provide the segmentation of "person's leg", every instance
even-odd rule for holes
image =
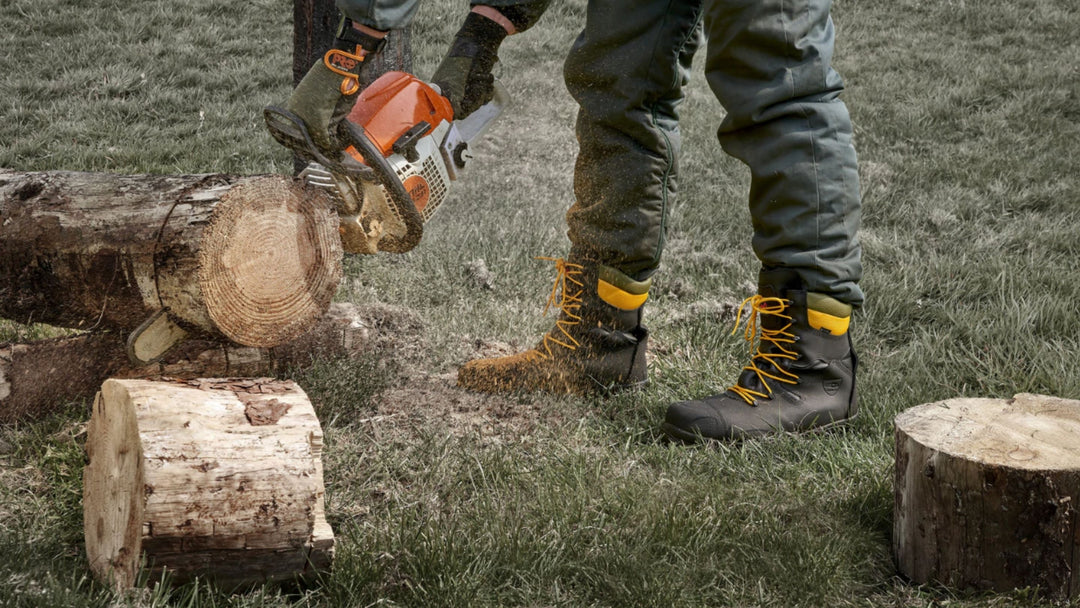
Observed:
[[[566,86],[579,105],[576,130],[579,149],[574,178],[575,202],[566,215],[573,252],[616,268],[638,280],[645,280],[657,269],[664,240],[665,215],[675,197],[681,139],[678,126],[678,114],[693,55],[700,43],[701,0],[677,2],[651,1],[623,2],[607,0],[589,2],[586,27],[573,46],[565,65]]]
[[[713,0],[706,13],[708,40],[706,73],[709,84],[728,113],[717,132],[724,150],[749,166],[752,178],[749,202],[753,228],[753,248],[762,265],[758,294],[751,302],[753,316],[762,316],[758,349],[734,386],[720,395],[671,405],[663,428],[670,436],[690,440],[697,437],[728,439],[782,431],[798,431],[842,422],[856,413],[855,358],[847,331],[851,310],[862,303],[860,249],[857,236],[860,218],[860,196],[851,124],[846,107],[838,97],[844,85],[832,67],[833,33],[829,0]]]
[[[571,251],[567,260],[559,263],[563,294],[553,303],[561,309],[556,325],[534,349],[511,357],[472,361],[459,370],[458,381],[462,387],[484,391],[543,390],[555,392],[579,392],[639,385],[646,380],[644,353],[648,334],[641,325],[642,307],[663,246],[664,216],[675,195],[679,143],[678,108],[689,73],[690,60],[700,41],[701,0],[677,1],[637,0],[590,0],[585,28],[574,44],[565,64],[566,86],[579,105],[576,130],[579,147],[574,183],[576,201],[567,213]]]
[[[752,173],[749,203],[754,232],[753,247],[764,268],[786,268],[796,271],[809,291],[823,293],[857,308],[864,297],[857,284],[861,276],[860,248],[856,234],[860,223],[860,199],[856,157],[852,142],[852,127],[846,106],[839,98],[844,83],[830,64],[833,52],[833,25],[829,14],[831,0],[715,0],[705,18],[709,33],[706,79],[728,113],[717,132],[724,150],[745,163]]]
[[[411,23],[419,6],[419,0],[336,0],[336,5],[344,16],[373,29],[384,31],[405,27]]]

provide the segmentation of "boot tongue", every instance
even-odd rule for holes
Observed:
[[[759,288],[759,296],[766,298],[780,298],[785,300],[785,308],[781,310],[772,302],[769,308],[781,314],[758,313],[759,336],[762,330],[779,331],[792,324],[792,319],[784,318],[793,316],[792,309],[798,294],[790,290],[782,291],[773,284],[761,284]],[[737,384],[746,388],[765,394],[769,394],[769,390],[755,371],[748,369],[744,369],[737,379]],[[747,367],[754,366],[766,373],[774,375],[781,375],[774,365],[764,358],[755,357]],[[759,343],[755,353],[759,350],[766,354],[780,351],[773,343],[766,341],[761,341],[759,337]]]
[[[781,314],[759,313],[758,322],[761,328],[776,331],[781,329],[788,325],[791,321],[785,317],[791,317],[792,294],[783,292],[771,285],[763,285],[759,287],[759,293],[762,297],[769,298],[779,298],[785,300],[785,309],[780,311],[775,302],[771,302],[768,308]]]

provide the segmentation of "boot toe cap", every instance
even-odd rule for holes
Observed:
[[[683,441],[697,441],[701,439],[726,439],[732,436],[732,428],[722,414],[709,406],[705,401],[685,401],[671,404],[667,410],[663,427],[664,432],[670,436]]]
[[[503,388],[507,383],[506,374],[499,372],[501,371],[493,359],[480,359],[468,361],[459,368],[457,376],[457,385],[465,389],[483,392],[493,392]]]

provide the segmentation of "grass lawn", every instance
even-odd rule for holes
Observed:
[[[703,447],[672,446],[658,437],[666,404],[728,386],[748,356],[741,336],[731,336],[732,306],[753,293],[757,267],[749,245],[748,170],[723,154],[713,134],[723,114],[697,69],[683,111],[684,156],[680,197],[670,214],[667,252],[648,307],[652,383],[643,392],[606,399],[554,398],[536,395],[484,399],[452,388],[455,367],[474,355],[527,348],[554,321],[539,315],[555,274],[539,257],[568,251],[563,215],[571,200],[574,107],[560,80],[561,61],[584,19],[583,0],[554,5],[536,28],[504,44],[502,78],[515,99],[513,111],[493,129],[468,177],[426,229],[424,242],[409,254],[349,257],[339,299],[385,308],[405,329],[369,362],[322,361],[293,375],[314,399],[325,429],[328,515],[338,537],[336,568],[322,582],[307,589],[268,588],[230,597],[199,583],[118,597],[89,578],[82,541],[81,484],[87,403],[71,403],[47,420],[0,429],[0,606],[667,606],[975,607],[1037,605],[1032,589],[994,596],[907,585],[895,575],[890,555],[892,507],[892,417],[905,408],[954,396],[1008,397],[1023,391],[1080,399],[1080,29],[1080,5],[1074,0],[836,0],[837,68],[845,78],[861,164],[866,305],[852,326],[860,365],[861,417],[841,433]],[[0,168],[138,173],[290,173],[292,160],[262,127],[262,107],[286,99],[291,85],[291,1],[0,0]],[[464,12],[461,2],[425,0],[414,28],[416,72],[430,74]],[[470,279],[466,267],[480,259],[495,277],[492,290]],[[0,339],[50,334],[50,329],[4,326]]]

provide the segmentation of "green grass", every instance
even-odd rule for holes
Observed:
[[[697,70],[684,109],[683,183],[669,221],[668,248],[647,313],[653,336],[652,384],[644,392],[602,400],[524,398],[507,402],[505,415],[521,432],[463,431],[423,408],[386,420],[378,396],[405,382],[404,367],[446,374],[472,355],[476,340],[529,344],[553,322],[539,314],[554,274],[534,256],[567,252],[563,215],[571,200],[574,106],[560,84],[560,63],[584,16],[582,0],[554,6],[535,29],[504,44],[502,77],[516,101],[416,250],[402,256],[350,257],[339,299],[412,308],[424,321],[423,354],[411,361],[324,362],[297,373],[325,425],[328,515],[339,539],[335,570],[313,587],[227,595],[197,584],[118,597],[90,580],[83,552],[80,494],[85,404],[72,404],[46,421],[0,429],[0,606],[656,606],[660,605],[977,607],[1034,605],[1031,591],[984,596],[907,585],[895,576],[889,553],[892,509],[892,418],[906,407],[954,396],[1006,397],[1028,391],[1080,399],[1080,172],[1079,8],[1073,0],[962,1],[836,0],[837,67],[846,79],[863,179],[866,305],[855,321],[862,415],[847,431],[822,437],[780,438],[731,446],[684,448],[659,441],[657,428],[667,402],[728,385],[747,355],[723,308],[751,294],[756,271],[746,208],[747,170],[723,155],[713,135],[722,113]],[[291,2],[0,0],[0,167],[128,172],[289,172],[292,161],[261,127],[261,108],[286,98],[291,81]],[[414,32],[417,73],[430,74],[458,23],[459,3],[425,1]],[[481,258],[496,277],[493,291],[463,279],[464,266]],[[5,337],[50,336],[48,329],[11,327]]]

